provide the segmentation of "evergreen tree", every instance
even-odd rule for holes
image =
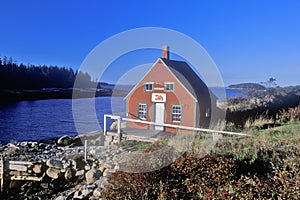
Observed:
[[[79,82],[81,87],[85,88],[93,86],[93,83],[89,74],[85,72],[79,71],[74,72],[72,68],[53,66],[48,66],[44,65],[40,66],[36,66],[31,64],[25,65],[22,63],[19,65],[14,61],[12,57],[8,59],[5,55],[2,59],[0,57],[0,89],[14,89],[18,90],[27,89],[57,88],[69,88],[73,87],[75,79],[77,78]]]

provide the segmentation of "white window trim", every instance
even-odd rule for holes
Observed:
[[[138,118],[141,120],[147,120],[148,116],[147,117],[148,113],[148,105],[145,103],[138,103]],[[147,110],[144,111],[140,111],[140,105],[145,106],[145,109]],[[141,112],[143,112],[145,114],[145,118],[141,118],[140,115]]]
[[[144,91],[146,92],[150,92],[154,91],[154,82],[145,82],[144,85]],[[149,84],[150,85],[151,83],[152,87],[152,90],[146,90],[146,85]]]
[[[182,105],[178,104],[172,104],[171,107],[171,122],[177,123],[181,123],[182,121]],[[180,121],[176,120],[173,120],[173,114],[175,114],[173,111],[175,106],[179,106],[180,108],[181,113],[180,114]],[[178,114],[180,113],[175,113]]]
[[[173,82],[164,82],[164,91],[167,92],[174,92],[175,90],[175,83]],[[172,84],[173,85],[173,89],[171,90],[166,90],[166,85],[168,84]]]

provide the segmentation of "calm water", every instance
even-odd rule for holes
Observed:
[[[12,141],[37,140],[44,140],[57,138],[63,135],[67,135],[74,136],[79,133],[84,133],[96,130],[103,129],[103,114],[107,114],[112,113],[116,114],[121,112],[124,116],[126,106],[123,97],[100,97],[93,99],[78,99],[74,100],[74,106],[72,106],[72,99],[54,99],[48,100],[26,101],[15,102],[3,105],[0,105],[0,143],[7,143]],[[232,97],[237,96],[242,94],[240,90],[226,90],[227,96]],[[107,125],[111,124],[112,121],[108,121]]]
[[[74,136],[79,133],[83,133],[96,130],[99,130],[99,126],[103,129],[103,114],[125,112],[125,103],[122,97],[99,97],[95,99],[80,99],[74,100],[74,106],[72,107],[72,99],[54,99],[48,100],[26,101],[15,102],[3,105],[0,105],[0,143],[7,143],[12,141],[37,140],[45,140],[59,137],[63,135],[67,135]],[[95,109],[96,114],[93,114],[93,109]],[[76,127],[75,124],[74,119],[76,119]],[[73,118],[73,112],[75,115]]]

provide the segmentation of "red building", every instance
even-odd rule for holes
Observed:
[[[169,46],[163,46],[162,53],[162,58],[158,58],[151,68],[135,86],[125,98],[127,102],[127,114],[129,119],[136,119],[163,124],[171,124],[192,127],[199,127],[208,128],[211,120],[211,113],[216,104],[216,97],[210,91],[206,85],[186,62],[171,60],[169,58]],[[136,122],[128,122],[128,127],[160,130],[168,132],[176,132],[176,129],[164,126],[143,124]]]

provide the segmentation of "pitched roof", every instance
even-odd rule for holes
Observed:
[[[208,87],[207,86],[200,78],[195,72],[186,62],[180,61],[171,60],[163,58],[160,59],[168,66],[168,67],[175,76],[194,97],[199,100],[201,97],[206,96],[206,97],[210,96],[210,92]]]
[[[183,85],[194,98],[199,100],[203,99],[204,96],[209,97],[211,93],[213,97],[216,98],[214,94],[210,91],[206,85],[194,71],[186,62],[180,61],[171,60],[164,58],[160,58],[157,60],[161,60],[165,65],[173,74]],[[129,92],[129,94],[123,99],[127,99],[127,98],[135,89],[137,85]]]

